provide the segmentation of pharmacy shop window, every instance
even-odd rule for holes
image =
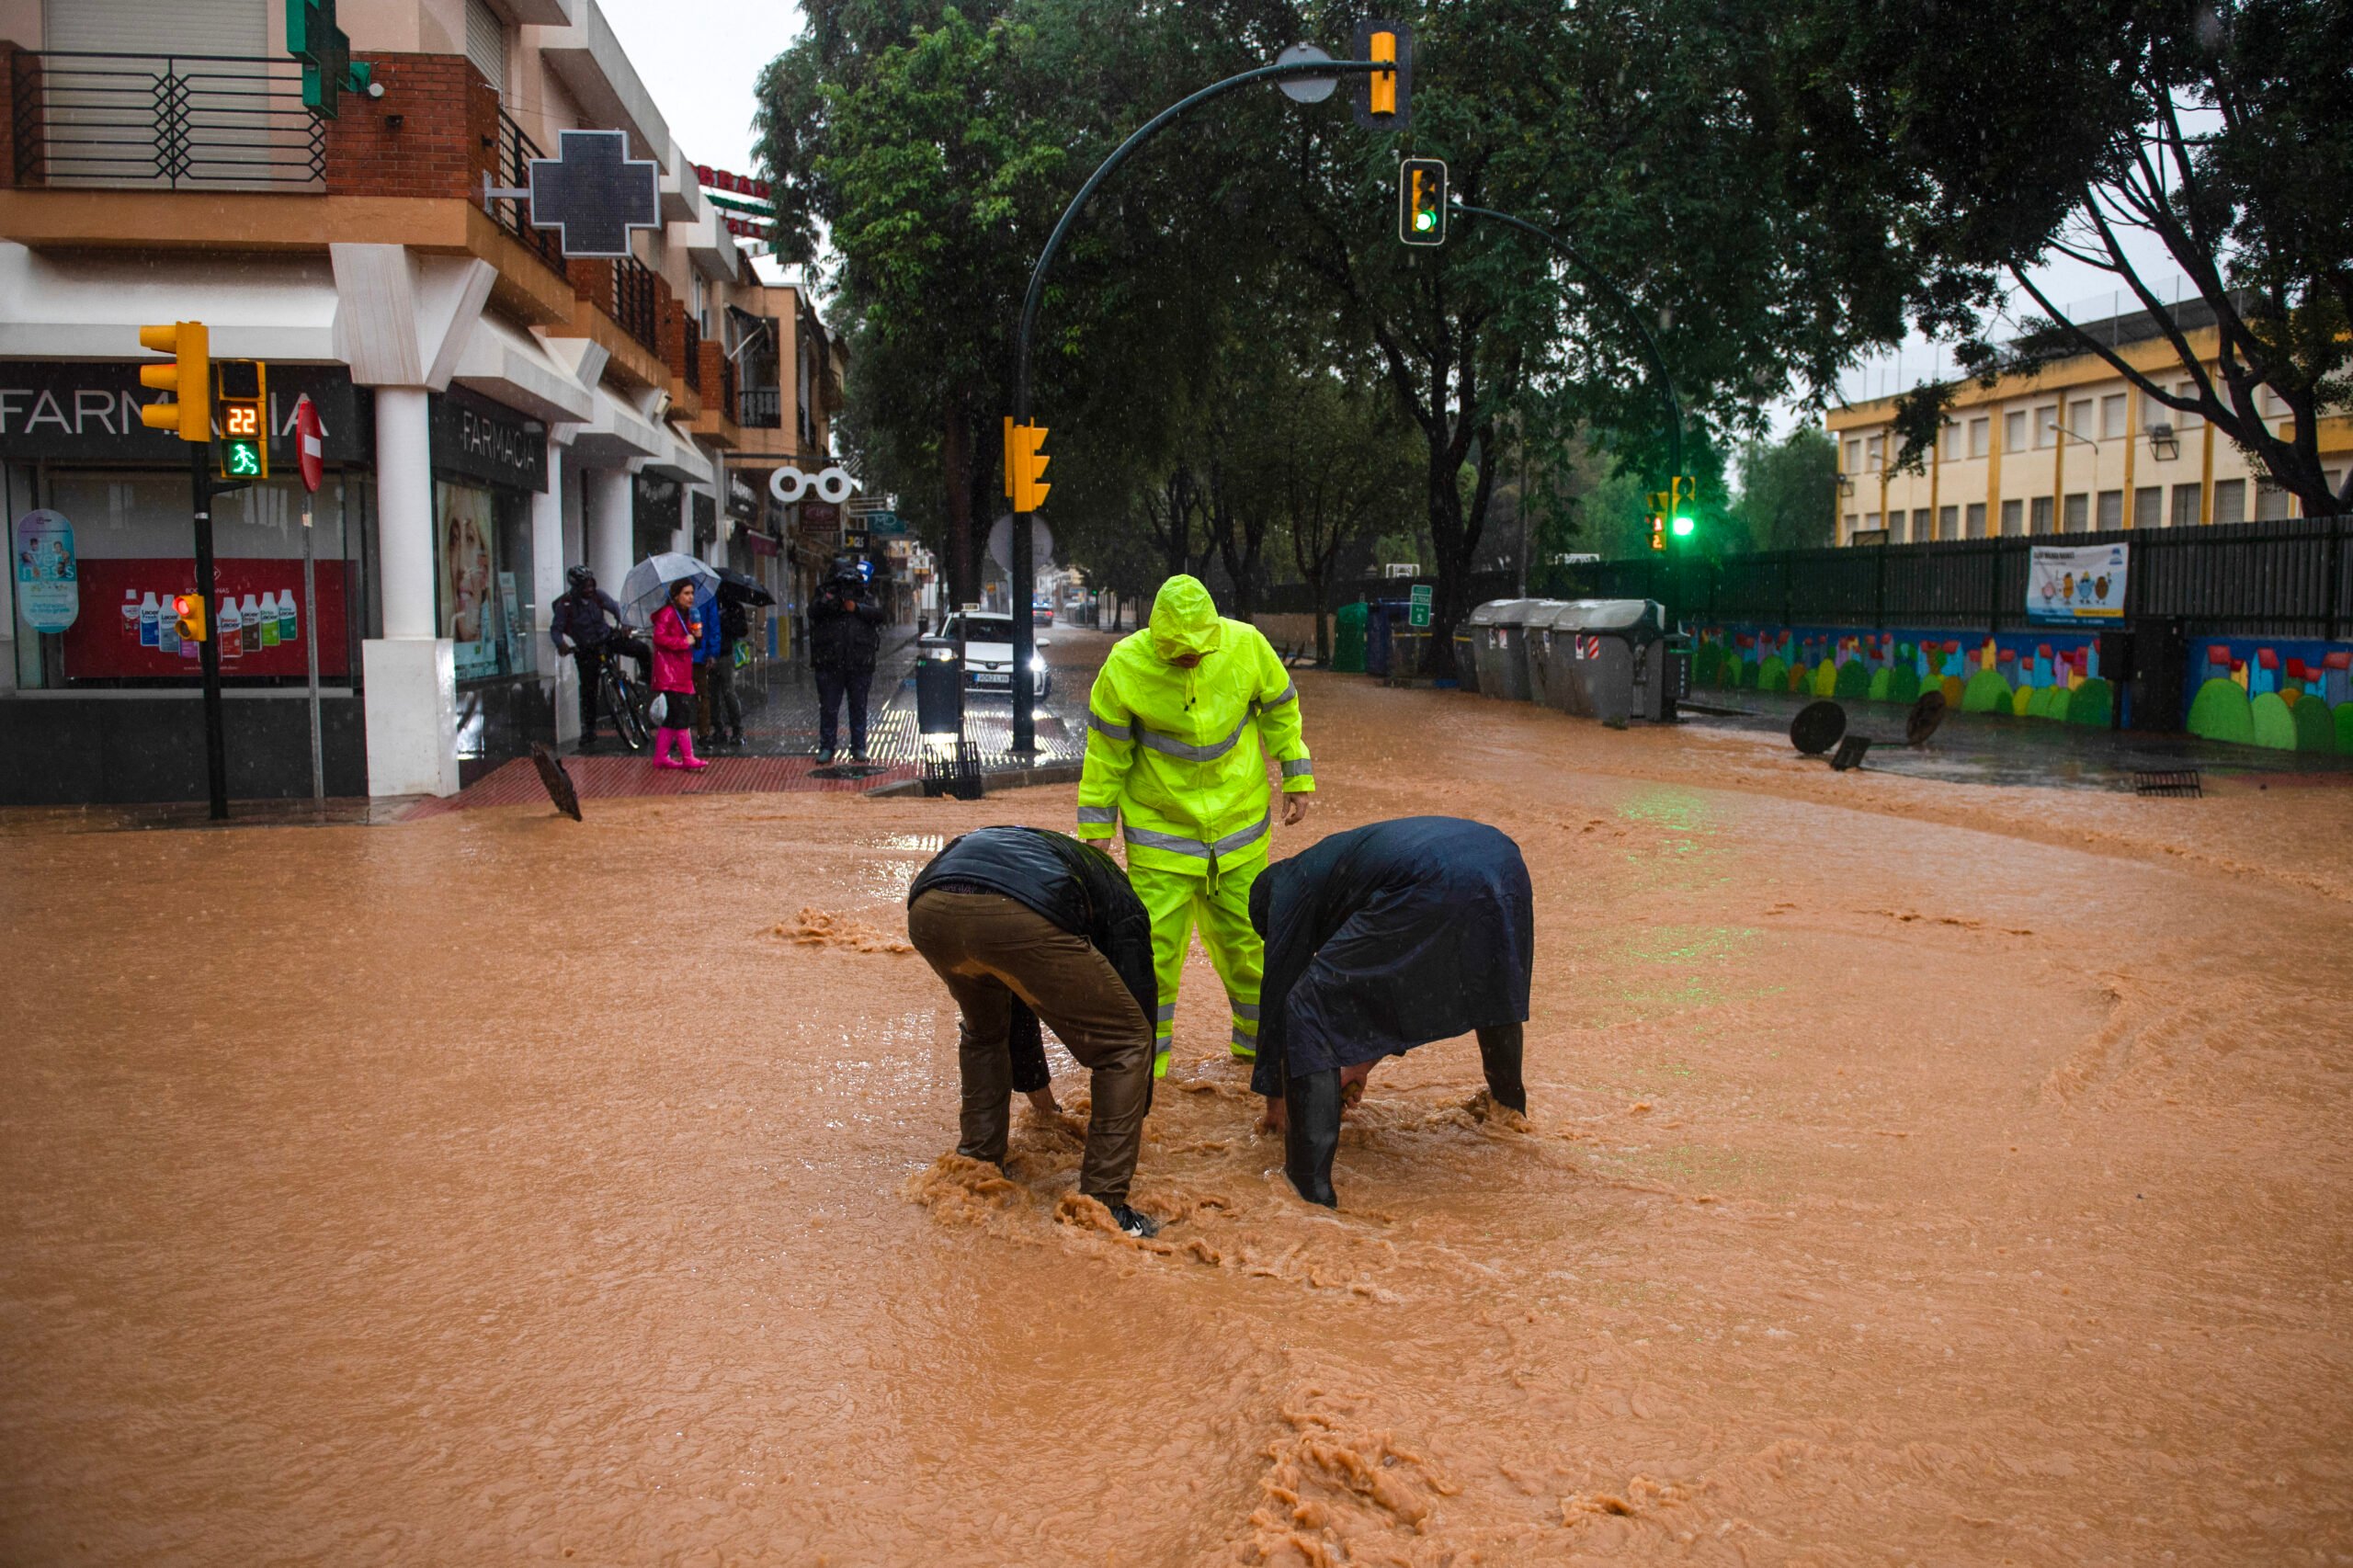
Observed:
[[[515,492],[447,481],[436,482],[436,581],[438,634],[453,643],[456,677],[461,682],[506,678],[532,673],[537,653],[530,636],[532,573],[529,498]]]
[[[200,647],[178,637],[171,601],[197,588],[189,476],[185,469],[157,471],[8,464],[7,507],[12,527],[36,506],[51,520],[46,537],[70,543],[70,551],[51,550],[71,572],[72,592],[62,597],[53,584],[38,598],[19,592],[12,608],[15,685],[21,690],[185,687],[201,683]],[[306,599],[302,573],[304,492],[291,475],[212,497],[216,595],[208,613],[224,685],[248,687],[306,685],[310,644],[315,633],[321,680],[333,687],[347,686],[356,657],[349,611],[359,582],[357,540],[343,474],[331,471],[312,503],[313,587]]]

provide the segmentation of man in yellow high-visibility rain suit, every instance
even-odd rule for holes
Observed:
[[[1229,995],[1232,1053],[1255,1058],[1264,948],[1249,919],[1249,890],[1269,857],[1272,810],[1267,758],[1280,765],[1287,826],[1303,820],[1315,782],[1302,732],[1296,687],[1264,635],[1248,623],[1221,618],[1206,587],[1191,575],[1178,574],[1160,588],[1148,625],[1117,643],[1092,686],[1076,833],[1081,839],[1107,840],[1118,826],[1126,845],[1130,881],[1150,916],[1158,995],[1154,1074],[1165,1075],[1181,971],[1195,926]]]

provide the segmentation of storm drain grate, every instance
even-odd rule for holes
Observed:
[[[2203,798],[2200,773],[2196,769],[2179,770],[2134,770],[2132,775],[2134,792],[2139,796]]]
[[[969,801],[982,799],[984,791],[978,750],[970,741],[958,740],[951,752],[944,748],[926,756],[921,766],[921,790],[926,797],[949,797]]]

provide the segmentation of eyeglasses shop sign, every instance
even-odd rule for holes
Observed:
[[[433,466],[442,472],[508,488],[537,492],[546,489],[546,443],[543,428],[471,399],[437,395],[431,400],[429,416]]]

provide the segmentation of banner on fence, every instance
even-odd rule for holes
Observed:
[[[2055,622],[2090,622],[2121,619],[2125,602],[2130,547],[2122,542],[2082,547],[2031,546],[2026,593],[2026,612],[2032,620]]]

